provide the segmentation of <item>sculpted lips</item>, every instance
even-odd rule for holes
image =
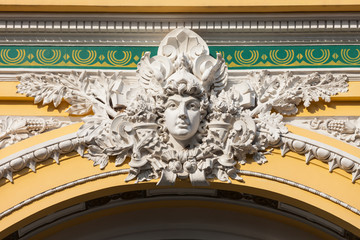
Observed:
[[[187,129],[189,125],[186,121],[177,121],[176,124],[177,127]]]
[[[178,116],[178,117],[175,122],[176,126],[177,127],[187,129],[189,127],[190,123],[188,119],[185,115],[182,115]]]

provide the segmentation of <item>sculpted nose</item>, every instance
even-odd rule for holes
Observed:
[[[182,119],[186,119],[187,118],[185,106],[181,105],[180,104],[179,109],[178,117]]]
[[[179,114],[179,118],[185,120],[187,119],[187,116],[184,114]]]

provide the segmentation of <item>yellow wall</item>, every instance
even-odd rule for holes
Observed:
[[[330,11],[360,11],[360,3],[356,0],[346,0],[342,1],[334,0],[317,0],[313,1],[307,0],[297,0],[293,1],[281,0],[257,0],[253,1],[241,0],[237,1],[229,0],[220,1],[210,0],[200,0],[196,1],[186,0],[182,1],[152,0],[137,0],[129,1],[107,0],[103,1],[95,0],[80,0],[76,1],[66,0],[62,1],[44,0],[1,0],[0,5],[1,11],[38,11],[47,12],[51,11],[58,12],[299,12]]]

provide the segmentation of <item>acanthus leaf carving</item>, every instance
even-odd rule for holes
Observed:
[[[255,115],[261,112],[266,112],[272,109],[284,115],[292,115],[298,112],[297,106],[302,102],[305,107],[308,107],[312,101],[317,102],[321,98],[328,102],[330,101],[330,96],[334,95],[338,93],[348,91],[347,78],[346,76],[340,76],[334,77],[333,75],[329,74],[322,76],[317,73],[313,73],[305,77],[293,76],[292,72],[286,72],[280,75],[273,76],[266,71],[264,71],[257,73],[251,73],[249,79],[257,95],[258,103],[255,109],[253,110],[252,115]]]
[[[209,179],[218,179],[225,182],[243,181],[237,169],[251,159],[259,164],[267,163],[265,155],[271,154],[272,148],[280,148],[284,156],[287,151],[293,151],[306,156],[306,161],[316,158],[333,165],[352,173],[355,180],[359,177],[356,171],[360,164],[351,156],[346,156],[309,142],[296,135],[289,133],[283,121],[282,115],[296,114],[298,105],[302,102],[306,106],[320,98],[329,101],[331,96],[347,90],[346,76],[320,75],[316,73],[303,77],[295,76],[290,72],[280,74],[272,74],[266,71],[251,73],[246,81],[234,86],[227,86],[228,75],[226,64],[219,53],[216,59],[210,56],[206,43],[195,33],[186,29],[177,29],[167,35],[159,46],[158,55],[150,58],[150,53],[145,53],[138,65],[137,76],[140,88],[136,90],[136,95],[121,112],[113,101],[120,93],[114,90],[121,81],[120,76],[108,76],[101,72],[94,76],[85,72],[66,75],[27,76],[20,79],[19,92],[32,96],[39,95],[35,102],[58,102],[60,95],[71,105],[70,110],[73,114],[84,114],[91,110],[94,114],[83,118],[84,124],[77,133],[78,143],[72,147],[83,154],[102,169],[114,158],[116,166],[120,166],[129,158],[129,173],[125,181],[135,180],[140,182],[158,178],[158,185],[173,185],[177,179],[189,179],[194,186],[207,186]],[[57,93],[56,97],[49,97],[50,93]]]
[[[63,99],[71,105],[67,110],[70,114],[77,115],[84,115],[89,113],[92,111],[99,114],[108,114],[113,117],[117,114],[112,107],[111,98],[113,84],[115,84],[116,76],[106,76],[103,72],[99,72],[97,76],[88,76],[85,71],[80,73],[74,72],[70,74],[51,74],[49,73],[44,75],[30,74],[26,74],[20,77],[20,83],[17,87],[19,92],[35,98],[34,103],[38,103],[42,102],[43,106],[52,102],[56,108]]]

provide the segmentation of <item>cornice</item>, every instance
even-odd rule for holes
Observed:
[[[255,44],[262,43],[273,44],[292,43],[296,44],[313,43],[351,43],[355,44],[359,41],[358,33],[360,29],[360,20],[358,14],[354,13],[313,13],[301,14],[297,13],[289,14],[280,13],[248,14],[113,14],[44,14],[18,13],[14,14],[2,13],[0,17],[0,44],[91,44],[110,45],[114,44],[131,45],[158,45],[164,34],[176,28],[185,27],[200,33],[208,44]]]

